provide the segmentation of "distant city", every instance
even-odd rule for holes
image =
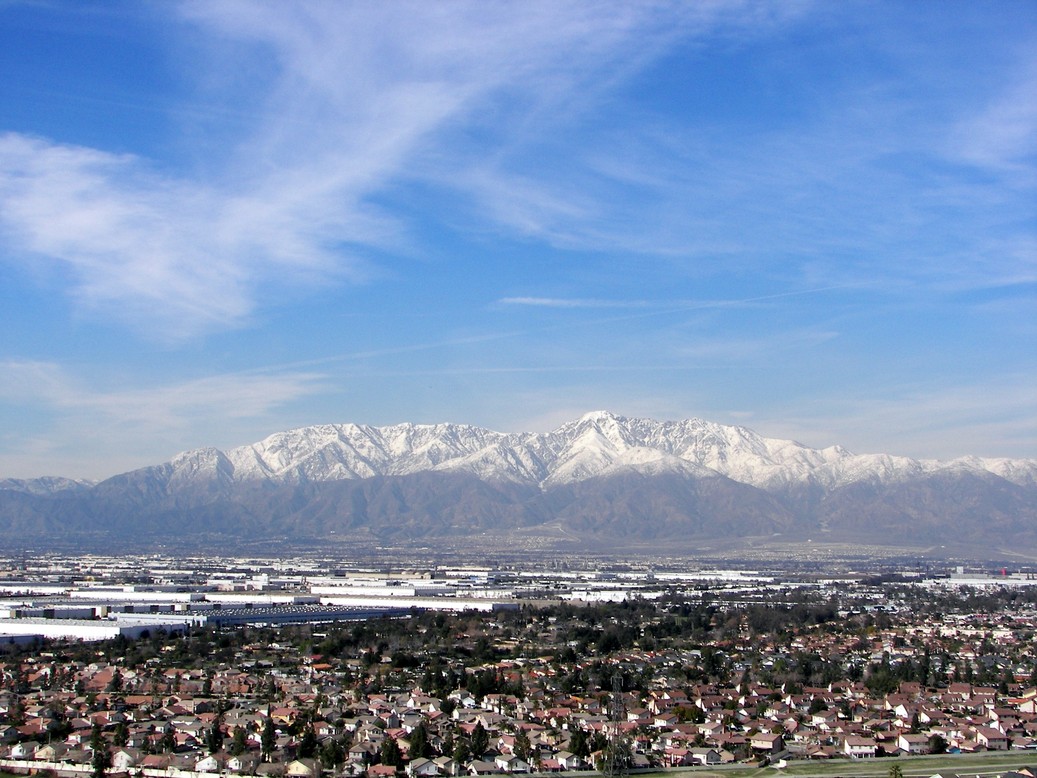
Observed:
[[[923,571],[892,563],[866,566],[793,564],[734,568],[687,560],[653,563],[572,556],[503,563],[422,564],[414,559],[350,561],[329,557],[9,556],[0,566],[0,771],[102,777],[110,772],[158,778],[247,775],[394,778],[567,772],[594,769],[613,777],[633,770],[746,769],[812,764],[811,775],[878,775],[958,773],[1034,778],[1037,754],[1037,567],[955,566]],[[855,767],[890,757],[868,773]]]
[[[154,630],[183,633],[193,628],[256,625],[311,624],[406,615],[412,610],[489,612],[526,607],[677,598],[725,603],[768,602],[772,597],[806,593],[826,599],[857,594],[870,573],[846,571],[836,575],[785,569],[756,570],[712,568],[689,562],[654,565],[645,562],[612,564],[583,559],[525,568],[518,561],[506,567],[479,565],[426,569],[407,567],[395,571],[330,559],[277,560],[192,557],[54,557],[8,559],[0,573],[0,641],[22,643],[51,638],[89,640],[133,638]],[[942,572],[895,574],[916,589],[944,589],[954,586],[1013,588],[1037,586],[1037,564],[1021,570],[949,568]]]

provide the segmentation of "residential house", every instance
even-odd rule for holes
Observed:
[[[252,753],[245,753],[239,755],[231,756],[226,763],[226,767],[229,772],[240,774],[252,774],[261,761],[259,755]]]
[[[563,770],[575,770],[582,769],[585,765],[584,760],[570,752],[565,750],[555,753],[554,758],[559,764]]]
[[[977,727],[975,735],[977,742],[988,750],[1008,750],[1009,746],[1008,736],[996,729],[988,727]]]
[[[30,760],[35,758],[35,753],[41,744],[35,741],[30,740],[15,744],[11,748],[10,755],[12,759],[21,760]]]
[[[691,758],[691,764],[706,765],[715,765],[723,762],[723,758],[720,752],[716,749],[695,747],[688,750]]]
[[[494,763],[503,771],[509,773],[527,773],[531,771],[530,764],[516,755],[508,755],[502,754],[495,757]]]
[[[754,735],[750,739],[750,746],[754,751],[766,754],[774,754],[778,753],[784,749],[784,741],[781,735],[767,732],[762,732]]]
[[[877,745],[875,738],[849,735],[844,738],[843,745],[843,754],[853,759],[872,758],[876,757]]]
[[[475,776],[497,774],[503,771],[495,763],[482,760],[473,760],[468,767],[469,774]]]
[[[447,776],[457,776],[460,771],[460,766],[456,761],[449,757],[445,756],[437,757],[432,760],[437,766],[440,775]]]
[[[927,754],[931,751],[928,736],[921,734],[901,733],[898,737],[896,743],[896,747],[905,753],[914,755],[919,754]]]
[[[136,767],[144,756],[137,748],[119,748],[112,753],[112,770],[115,772],[127,772],[132,768]]]
[[[285,775],[294,778],[314,778],[321,774],[321,768],[317,760],[310,758],[300,758],[292,761],[287,765]]]
[[[427,778],[440,775],[439,767],[434,761],[424,758],[417,758],[409,762],[406,768],[406,774],[412,778]]]
[[[220,754],[211,754],[198,759],[194,767],[195,772],[211,773],[220,772],[223,766],[224,762]]]
[[[34,758],[39,761],[45,761],[54,762],[61,761],[70,748],[66,743],[49,743],[38,748],[35,753]]]

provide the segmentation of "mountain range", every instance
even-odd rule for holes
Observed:
[[[0,528],[11,545],[57,540],[170,544],[215,539],[229,546],[269,540],[310,546],[333,542],[423,543],[456,542],[475,536],[608,550],[634,547],[693,549],[709,542],[772,539],[919,547],[934,545],[994,552],[1037,550],[1037,460],[964,458],[947,461],[919,460],[883,454],[854,454],[838,446],[816,450],[788,440],[766,438],[749,429],[700,420],[664,421],[624,417],[598,410],[545,433],[502,433],[463,424],[320,425],[276,433],[257,443],[227,450],[205,448],[185,452],[162,464],[127,472],[95,484],[62,478],[0,480]]]

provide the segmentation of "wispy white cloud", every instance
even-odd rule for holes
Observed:
[[[116,389],[100,388],[56,363],[33,361],[0,361],[0,402],[50,414],[61,429],[60,445],[37,430],[22,432],[10,429],[0,438],[0,469],[29,474],[68,472],[96,477],[112,475],[120,469],[151,464],[182,449],[231,442],[235,434],[269,422],[273,415],[297,400],[327,391],[324,376],[313,372],[240,373],[209,376],[170,384]],[[216,430],[220,441],[212,439]]]
[[[1033,375],[1026,373],[992,376],[989,380],[943,386],[901,386],[863,396],[844,390],[831,396],[813,398],[808,406],[785,405],[778,407],[779,416],[772,410],[756,413],[753,418],[753,428],[772,436],[793,438],[809,445],[821,447],[838,443],[858,453],[890,453],[922,458],[949,459],[966,455],[1032,457],[1037,436],[1037,413],[1033,401]]]
[[[12,134],[0,139],[0,231],[9,257],[56,260],[68,266],[73,291],[88,308],[146,329],[151,335],[175,340],[247,322],[265,285],[363,278],[369,271],[357,250],[407,247],[407,225],[373,201],[400,180],[424,178],[438,182],[459,167],[471,169],[475,160],[532,121],[543,132],[543,117],[562,104],[569,113],[596,88],[658,54],[683,36],[721,25],[757,28],[785,15],[738,2],[586,5],[582,3],[484,4],[263,4],[229,1],[183,3],[182,18],[208,42],[181,61],[206,73],[239,73],[256,64],[257,77],[242,93],[237,78],[211,79],[207,86],[253,113],[246,135],[208,139],[214,154],[191,172],[173,173],[147,159]],[[463,126],[467,143],[454,146],[445,140]],[[184,105],[180,118],[195,122],[199,106]],[[215,68],[196,60],[199,50],[227,67]],[[543,206],[555,215],[569,206],[557,201]]]
[[[814,347],[828,342],[838,337],[839,332],[827,329],[799,329],[787,331],[775,331],[754,336],[736,337],[726,337],[722,335],[708,338],[690,337],[688,342],[676,347],[677,354],[683,359],[706,360],[719,364],[729,364],[762,357],[770,357],[788,351]]]
[[[121,311],[134,322],[156,311],[162,316],[161,327],[173,326],[182,332],[234,323],[247,313],[249,305],[241,277],[243,269],[233,263],[214,261],[211,233],[201,228],[211,219],[216,204],[208,194],[150,173],[139,159],[84,148],[61,146],[17,135],[0,137],[0,228],[15,252],[65,261],[70,266],[80,294],[89,305]]]
[[[591,309],[613,308],[624,309],[661,309],[662,313],[699,309],[735,307],[766,303],[798,297],[854,288],[860,288],[859,284],[842,284],[830,286],[797,289],[750,297],[726,299],[696,299],[678,300],[663,298],[652,300],[616,300],[585,298],[533,297],[519,296],[501,298],[498,303],[504,305],[556,308]]]
[[[505,297],[498,302],[507,305],[555,308],[590,308],[594,309],[607,308],[634,308],[659,307],[662,303],[644,300],[614,300],[575,298],[525,297]]]
[[[271,280],[305,282],[319,275],[359,273],[359,264],[339,251],[333,257],[330,247],[336,236],[370,234],[355,213],[339,217],[311,211],[286,188],[273,198],[254,191],[226,193],[215,187],[160,174],[139,158],[78,147],[56,145],[41,139],[9,134],[0,138],[0,231],[14,254],[37,260],[60,260],[70,268],[76,293],[87,307],[147,328],[152,336],[172,340],[242,323],[254,309],[256,287]]]
[[[659,388],[630,394],[614,385],[575,382],[523,394],[502,426],[510,431],[547,431],[588,411],[603,408],[625,416],[672,420],[699,417],[722,423],[744,425],[768,437],[790,439],[818,448],[839,444],[857,453],[888,453],[924,459],[949,459],[969,455],[997,457],[1032,457],[1037,436],[1037,417],[1032,404],[1032,376],[1022,373],[980,382],[942,387],[902,387],[887,397],[853,396],[846,392],[812,398],[808,406],[778,399],[771,405],[761,403],[731,411],[723,405],[724,399],[690,384],[679,392]]]
[[[1025,247],[1032,239],[1034,152],[1037,147],[1037,110],[1029,96],[1037,87],[1036,68],[1027,62],[1002,72],[1002,90],[991,99],[989,79],[961,72],[955,76],[971,83],[959,91],[928,88],[924,45],[913,59],[889,52],[911,89],[901,90],[875,73],[835,90],[798,121],[756,127],[638,115],[630,126],[613,126],[610,132],[586,131],[577,149],[563,142],[536,147],[549,160],[538,166],[529,150],[494,157],[464,180],[484,212],[503,226],[565,249],[634,254],[697,276],[763,269],[787,281],[809,272],[814,282],[865,284],[895,292],[906,284],[940,291],[1029,281],[1035,255]]]
[[[975,114],[963,117],[951,128],[947,136],[945,153],[949,156],[1010,177],[1010,182],[1032,189],[1036,186],[1033,175],[1035,158],[1037,154],[1037,102],[1032,98],[1037,89],[1037,59],[1028,51],[1026,60],[1017,69],[1017,77],[1009,82]]]
[[[511,432],[533,431],[548,432],[593,410],[607,410],[621,416],[653,418],[659,420],[686,418],[694,414],[687,411],[702,399],[694,390],[690,390],[674,404],[674,398],[666,393],[641,390],[635,398],[615,387],[592,383],[580,383],[574,381],[563,386],[522,392],[508,410],[501,428]]]
[[[977,114],[975,103],[930,113],[912,101],[911,116],[890,88],[868,83],[825,104],[805,122],[755,132],[751,142],[735,147],[720,128],[639,114],[635,125],[585,132],[580,115],[593,115],[618,81],[695,36],[750,41],[804,15],[807,4],[764,5],[738,2],[635,4],[532,3],[515,6],[479,3],[370,5],[260,4],[232,1],[183,3],[182,18],[207,41],[210,60],[194,63],[201,72],[236,72],[261,62],[247,95],[252,116],[246,134],[217,139],[224,144],[192,173],[172,174],[144,159],[10,134],[0,150],[0,212],[10,253],[56,259],[71,266],[74,286],[84,303],[175,338],[242,324],[254,310],[264,283],[362,276],[372,271],[357,256],[366,249],[408,247],[408,224],[374,202],[400,182],[417,179],[457,189],[502,228],[565,248],[632,251],[663,257],[701,272],[753,263],[772,249],[796,255],[803,266],[872,281],[886,273],[894,285],[910,272],[943,278],[970,267],[968,256],[998,252],[982,228],[1002,210],[991,189],[971,182],[909,187],[882,165],[898,154],[938,153],[989,167],[1031,171],[1037,116],[1031,99],[1037,67],[1031,63]],[[889,257],[917,253],[911,237],[934,223],[931,212],[949,207],[968,210],[960,237],[973,236],[960,256],[938,248],[927,261],[897,262]],[[983,277],[1018,274],[1010,258],[985,263]],[[240,79],[226,78],[209,87],[240,103]],[[579,145],[548,142],[575,126],[581,130]],[[731,230],[730,212],[742,213],[745,229]],[[883,259],[860,256],[864,244]]]
[[[319,391],[323,375],[316,373],[240,373],[204,377],[169,385],[116,390],[97,390],[89,387],[55,363],[27,361],[0,362],[0,399],[49,405],[58,409],[95,412],[103,416],[111,423],[175,428],[200,418],[240,418],[261,416],[286,403]]]

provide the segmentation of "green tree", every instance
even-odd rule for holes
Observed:
[[[106,746],[94,751],[91,760],[92,774],[93,778],[104,778],[106,772],[111,766],[111,755]]]
[[[1015,679],[1013,671],[1009,668],[1005,670],[998,687],[1000,693],[1005,695],[1009,694],[1010,687],[1015,684]]]
[[[582,758],[587,758],[590,753],[588,741],[586,732],[581,729],[577,729],[571,734],[569,749],[576,756]]]
[[[489,737],[487,732],[481,722],[477,722],[471,736],[471,750],[474,757],[481,758],[486,751],[489,745]]]
[[[307,723],[299,742],[298,749],[298,756],[301,758],[312,758],[316,755],[318,744],[315,732],[312,723]]]
[[[898,764],[892,764],[888,769],[887,774],[887,778],[903,778],[903,774],[901,768]]]
[[[272,718],[267,714],[261,736],[261,752],[266,759],[273,753],[276,742],[276,730]]]
[[[455,738],[452,730],[448,730],[442,740],[440,747],[440,754],[447,756],[452,756],[455,746]]]
[[[163,733],[160,743],[160,747],[163,752],[172,752],[176,746],[176,740],[174,730],[171,728],[167,728]]]
[[[328,769],[332,769],[343,762],[345,758],[345,751],[339,741],[335,738],[329,738],[322,746],[320,750],[320,761],[323,767]]]
[[[529,762],[532,756],[532,745],[528,736],[524,730],[518,733],[515,738],[514,747],[515,754],[524,761]]]
[[[403,762],[402,753],[397,742],[394,738],[387,736],[383,741],[380,754],[382,764],[399,768]]]
[[[242,754],[247,750],[246,729],[240,725],[235,727],[232,738],[232,742],[230,750],[231,755],[237,756]]]
[[[95,753],[100,750],[103,750],[106,746],[103,736],[101,727],[99,723],[94,722],[91,729],[91,736],[89,744],[90,750]]]
[[[472,754],[470,746],[463,738],[458,738],[452,754],[453,760],[460,765],[468,762],[471,758]]]
[[[218,753],[222,747],[224,736],[222,729],[222,723],[220,718],[215,719],[206,736],[206,746],[210,753]]]
[[[410,759],[427,758],[431,756],[432,750],[424,722],[420,722],[411,732],[409,738],[410,747],[408,753]]]

